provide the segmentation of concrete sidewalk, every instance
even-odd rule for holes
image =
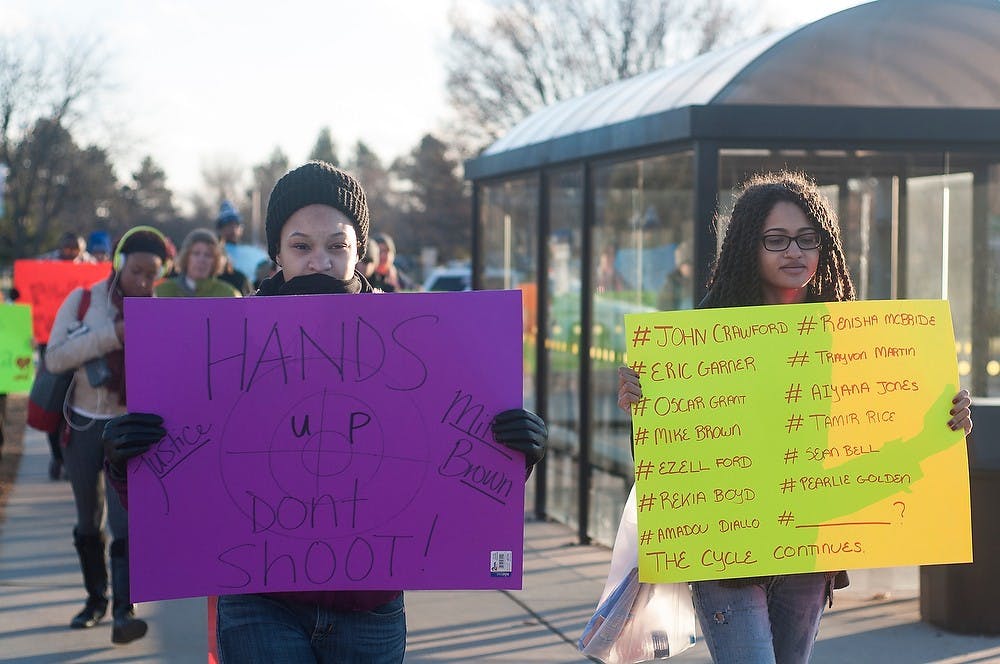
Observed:
[[[111,645],[109,620],[90,630],[70,630],[67,623],[83,604],[84,592],[71,537],[74,515],[70,484],[47,479],[48,448],[43,436],[29,429],[25,439],[25,454],[0,532],[0,662],[39,664],[47,662],[205,662],[207,647],[205,599],[158,602],[140,605],[137,613],[151,624],[147,637],[126,646]],[[575,545],[573,532],[563,525],[529,520],[525,527],[524,591],[407,592],[408,634],[406,662],[467,662],[574,663],[585,662],[574,646],[602,590],[611,554],[606,547]],[[835,607],[824,617],[813,661],[817,664],[876,662],[880,664],[1000,662],[1000,638],[951,635],[919,622],[917,575],[915,567],[852,572],[852,586],[835,594]],[[710,663],[706,648],[702,643],[672,660],[681,664]]]

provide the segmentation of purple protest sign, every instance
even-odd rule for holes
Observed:
[[[488,423],[497,412],[522,405],[521,293],[514,291],[479,292],[338,296],[327,295],[255,298],[126,299],[126,355],[129,410],[163,414],[169,435],[129,467],[129,513],[132,599],[136,601],[254,592],[353,589],[519,589],[522,583],[524,458],[493,442]]]

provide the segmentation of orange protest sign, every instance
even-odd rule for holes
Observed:
[[[19,291],[19,304],[30,304],[32,308],[32,319],[33,337],[36,343],[43,344],[48,342],[50,331],[56,314],[64,299],[74,288],[88,286],[105,278],[110,274],[111,266],[109,262],[92,264],[53,260],[16,260],[14,264],[14,287]]]

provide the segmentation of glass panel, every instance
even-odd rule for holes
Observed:
[[[548,240],[549,279],[548,324],[546,347],[548,363],[547,401],[549,438],[547,456],[547,489],[546,512],[555,519],[574,526],[579,526],[578,497],[579,482],[580,418],[580,359],[579,338],[581,303],[581,247],[583,227],[583,169],[555,172],[549,178],[548,202],[550,214],[550,232]]]
[[[967,387],[971,372],[972,332],[971,303],[972,207],[973,174],[968,172],[907,178],[906,185],[907,236],[907,273],[906,294],[908,298],[948,299],[951,307],[959,364],[960,381]]]
[[[481,276],[482,287],[486,289],[506,289],[517,288],[522,290],[524,330],[523,334],[524,346],[524,407],[534,410],[536,401],[534,378],[535,374],[537,327],[537,291],[538,189],[537,178],[531,177],[511,180],[496,184],[482,185],[480,191],[480,216],[482,232],[483,266]]]
[[[859,299],[865,300],[882,299],[892,299],[892,249],[896,199],[893,193],[899,182],[895,177],[864,173],[863,177],[846,177],[842,199],[840,186],[830,185],[821,187],[824,194],[835,206],[840,208],[840,223],[842,240]]]
[[[731,209],[733,188],[754,172],[785,168],[803,170],[815,178],[839,212],[843,243],[860,299],[925,298],[947,297],[951,305],[961,384],[978,396],[1000,396],[1000,285],[1000,174],[994,159],[980,153],[896,153],[853,150],[801,150],[733,149],[720,151],[720,206],[723,216]],[[973,318],[973,304],[980,309]],[[979,320],[979,330],[972,327]]]
[[[593,393],[590,400],[593,418],[591,458],[594,468],[589,520],[591,537],[597,541],[613,542],[626,489],[631,485],[630,418],[617,407],[617,367],[625,362],[624,317],[625,313],[691,308],[694,289],[690,267],[693,232],[692,152],[675,154],[603,165],[594,169],[595,215],[593,234],[593,346],[590,350]]]
[[[974,380],[974,394],[992,397],[1000,397],[1000,165],[993,164],[984,170],[985,176],[977,186],[985,188],[986,239],[975,255],[980,258],[984,268],[977,269],[974,279],[976,291],[983,290],[981,300],[977,294],[976,306],[983,306],[982,330],[974,330],[974,344],[978,361],[973,364]]]

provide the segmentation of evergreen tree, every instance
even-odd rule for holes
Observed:
[[[320,132],[309,156],[309,160],[320,160],[325,161],[339,167],[339,161],[337,155],[337,149],[329,127],[323,127]]]
[[[471,243],[471,204],[467,188],[459,174],[460,166],[457,157],[450,154],[448,146],[433,135],[426,134],[408,156],[398,160],[393,166],[393,172],[408,192],[407,203],[402,212],[403,226],[420,230],[418,237],[420,246],[437,248],[438,262],[443,263],[453,259],[469,259]]]

